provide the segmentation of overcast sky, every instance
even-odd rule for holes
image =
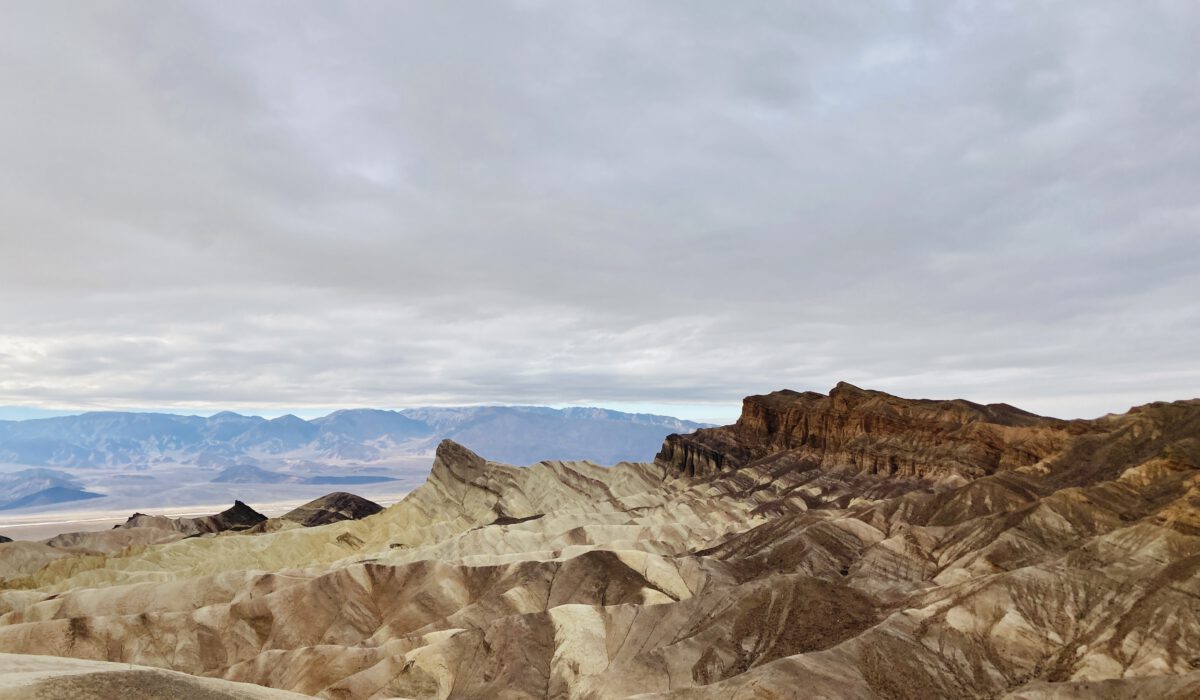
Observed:
[[[785,387],[826,391],[839,379],[908,396],[1005,401],[1054,416],[1094,416],[1149,401],[1200,396],[1200,6],[1193,2],[495,2],[27,2],[0,6],[0,404],[30,408],[165,408],[202,412],[249,407],[270,411],[497,402],[651,407],[702,419],[732,417],[742,396]]]

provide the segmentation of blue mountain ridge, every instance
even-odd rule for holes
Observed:
[[[291,414],[271,419],[225,411],[209,416],[109,411],[17,421],[0,421],[0,464],[71,467],[135,466],[169,462],[226,468],[290,454],[311,462],[370,463],[405,454],[428,454],[442,438],[451,438],[495,460],[522,463],[548,459],[590,459],[603,463],[651,459],[667,434],[691,432],[705,424],[648,414],[635,414],[596,408],[553,408],[529,406],[442,407],[400,410],[346,409],[307,421]]]

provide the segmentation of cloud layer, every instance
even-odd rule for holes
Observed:
[[[726,404],[774,388],[826,389],[839,378],[908,395],[1004,400],[1058,415],[1094,415],[1143,401],[1200,396],[1200,89],[1200,11],[1193,3],[712,3],[691,3],[93,3],[81,8],[30,2],[7,5],[0,26],[0,86],[11,102],[0,113],[0,404],[57,407],[389,406],[471,402]]]

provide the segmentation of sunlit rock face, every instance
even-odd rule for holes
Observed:
[[[126,663],[328,698],[622,698],[632,696],[682,698],[1192,698],[1200,685],[1200,401],[1159,403],[1090,422],[1046,419],[1009,406],[905,399],[841,384],[828,394],[781,392],[748,398],[736,425],[668,437],[656,462],[601,467],[587,462],[545,462],[523,468],[494,463],[451,441],[441,443],[430,478],[402,502],[372,515],[310,527],[250,527],[88,554],[57,550],[43,562],[27,542],[0,545],[0,561],[18,561],[0,590],[0,651]],[[310,505],[313,513],[351,512],[363,504],[335,496]]]

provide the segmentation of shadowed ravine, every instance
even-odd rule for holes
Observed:
[[[545,462],[523,468],[492,463],[451,441],[441,443],[430,478],[403,501],[378,513],[349,494],[335,494],[288,519],[264,521],[240,513],[236,527],[176,526],[172,534],[123,535],[118,545],[80,550],[23,542],[0,544],[0,652],[119,662],[330,698],[622,698],[640,694],[674,698],[1191,698],[1200,696],[1200,401],[1152,404],[1092,421],[1042,418],[1006,405],[904,399],[839,383],[829,394],[786,392],[748,398],[736,425],[668,437],[656,461],[604,468],[585,462]],[[117,676],[153,670],[89,669],[72,683],[123,683]],[[235,686],[213,686],[210,697],[239,697]],[[186,677],[160,675],[155,683],[190,683]]]

